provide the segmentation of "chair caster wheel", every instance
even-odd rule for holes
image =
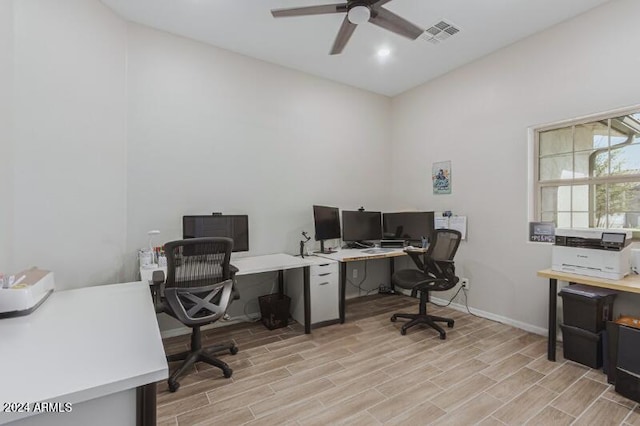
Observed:
[[[175,392],[179,389],[180,385],[177,381],[173,381],[169,380],[168,383],[169,391],[173,393],[174,392]]]
[[[232,355],[236,355],[238,352],[238,347],[236,346],[232,346],[230,349],[230,354]]]
[[[451,328],[454,326],[454,321],[452,320],[453,321],[448,321],[447,324],[448,327]]]
[[[391,322],[396,322],[397,320],[397,318],[394,314],[390,319]]]
[[[400,329],[401,335],[406,335],[406,331],[405,329],[401,329],[401,331]]]
[[[445,340],[446,338],[446,334],[442,333],[444,334],[440,334],[440,338],[441,340]]]
[[[223,374],[225,378],[230,378],[232,376],[233,370],[230,368],[225,368],[227,369],[223,369]]]

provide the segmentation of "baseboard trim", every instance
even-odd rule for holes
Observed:
[[[542,327],[536,326],[492,313],[480,310],[475,308],[470,308],[467,312],[467,307],[463,304],[453,302],[447,306],[455,310],[467,313],[470,312],[475,315],[511,326],[536,334],[548,337],[548,329]],[[450,301],[445,299],[441,299],[431,296],[430,300],[440,305],[446,305]]]

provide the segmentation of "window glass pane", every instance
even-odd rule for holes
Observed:
[[[572,203],[571,210],[576,211],[580,211],[589,212],[589,185],[577,185],[572,187]]]
[[[607,184],[601,184],[599,185],[593,185],[594,191],[594,204],[592,208],[593,215],[594,219],[593,226],[599,228],[607,228]]]
[[[563,212],[559,212],[557,215],[557,227],[564,228],[572,227],[571,226],[571,213]]]
[[[573,212],[572,215],[572,227],[588,228],[589,226],[589,213],[587,212]]]
[[[541,217],[541,221],[546,222],[550,222],[557,223],[556,220],[557,220],[557,216],[556,212],[542,212]]]
[[[566,128],[556,129],[539,133],[539,155],[544,156],[562,153],[573,152],[573,131],[571,126]]]
[[[625,227],[638,228],[638,217],[640,214],[640,182],[629,182],[625,183],[609,184],[609,209],[610,227]]]
[[[611,175],[640,174],[640,144],[632,144],[611,150]]]
[[[541,190],[541,210],[544,212],[555,212],[557,209],[557,199],[558,187],[543,187]]]
[[[607,120],[601,121],[583,124],[575,126],[575,150],[578,151],[590,150],[608,147],[609,130]]]
[[[592,163],[589,167],[590,167],[590,176],[599,177],[605,176],[609,175],[609,150],[605,150],[593,154]]]
[[[571,211],[571,186],[562,186],[558,187],[556,200],[557,206],[557,211],[564,211],[568,212]]]
[[[573,159],[571,154],[562,154],[562,155],[540,158],[540,165],[539,176],[541,181],[560,179],[573,179],[573,174],[572,167]]]

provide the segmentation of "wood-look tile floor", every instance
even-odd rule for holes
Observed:
[[[404,337],[399,332],[402,320],[392,324],[389,319],[393,312],[417,312],[417,300],[403,296],[384,296],[374,295],[347,301],[347,322],[313,330],[312,334],[305,335],[301,326],[295,323],[286,328],[269,331],[261,323],[232,325],[203,332],[203,344],[233,339],[239,347],[238,355],[220,355],[234,370],[232,378],[226,380],[218,369],[202,363],[180,380],[181,388],[170,394],[165,381],[158,385],[158,425],[318,425],[343,424],[356,425],[521,425],[640,425],[640,409],[637,403],[616,394],[603,373],[563,359],[560,347],[557,363],[546,360],[546,338],[505,325],[446,308],[429,305],[430,312],[455,319],[455,328],[447,330],[447,340],[440,340],[434,330],[422,326],[412,327]],[[187,349],[188,335],[165,340],[167,354]],[[179,364],[171,363],[172,370]]]

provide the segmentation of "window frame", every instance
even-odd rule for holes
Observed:
[[[591,176],[576,178],[575,173],[576,160],[575,156],[576,150],[575,141],[576,127],[606,120],[609,131],[606,151],[611,152],[617,148],[610,146],[611,134],[611,120],[621,116],[633,114],[640,114],[640,105],[601,113],[588,116],[534,127],[529,129],[532,160],[528,164],[533,167],[530,177],[532,183],[529,187],[533,192],[531,199],[530,221],[538,222],[542,220],[542,189],[546,187],[555,188],[563,186],[571,187],[572,194],[574,187],[585,185],[590,188],[603,184],[636,183],[640,184],[640,173],[630,174],[621,174],[602,176]],[[569,152],[572,156],[572,170],[574,174],[571,179],[556,179],[540,181],[540,160],[546,156],[540,156],[540,135],[544,132],[561,129],[571,127],[572,146]],[[588,219],[589,227],[594,227],[594,217],[591,199],[592,195],[590,189]],[[571,227],[573,227],[573,205],[574,201],[571,195],[570,203]],[[640,231],[634,227],[634,238],[640,237]],[[608,219],[609,207],[607,203],[607,226],[609,226]],[[611,171],[611,161],[608,166]],[[556,207],[555,214],[559,212]],[[553,156],[558,154],[549,154]]]

